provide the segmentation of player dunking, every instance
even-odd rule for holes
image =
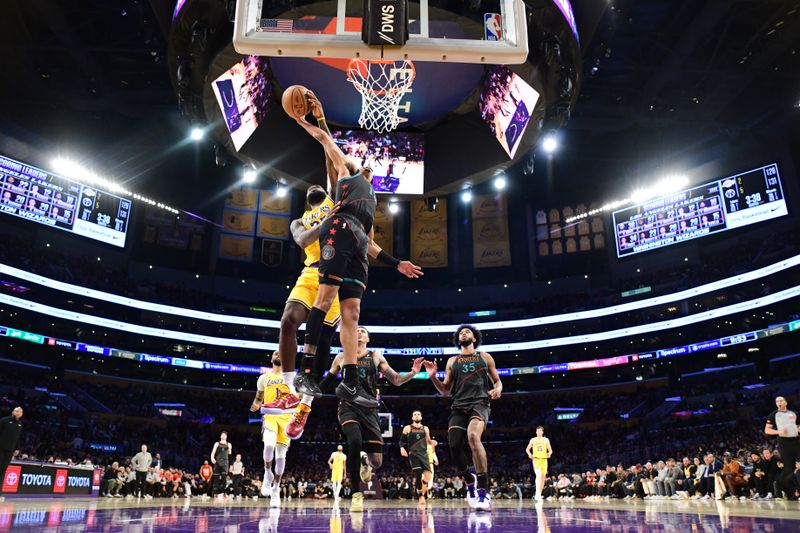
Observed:
[[[544,429],[541,425],[536,428],[536,437],[530,439],[529,443],[526,449],[526,453],[532,461],[535,478],[535,500],[540,503],[543,499],[542,494],[545,478],[547,475],[548,459],[552,456],[552,450],[549,439],[544,436]]]
[[[342,486],[346,463],[346,457],[343,451],[343,447],[339,444],[336,451],[332,453],[328,461],[329,468],[331,469],[331,479],[334,498],[334,504],[338,504],[340,497],[340,493]]]
[[[303,248],[306,256],[303,269],[287,299],[282,317],[279,338],[279,347],[281,355],[281,366],[286,370],[283,374],[289,387],[293,390],[296,373],[294,372],[297,352],[297,332],[299,327],[307,318],[317,296],[319,285],[319,263],[320,257],[319,232],[321,223],[334,209],[333,201],[321,186],[313,185],[307,189],[306,199],[309,207],[302,216],[291,223],[291,233],[296,243]],[[320,355],[315,368],[313,359],[303,362],[303,369],[307,365],[318,380],[322,374],[327,364],[331,341],[340,318],[340,308],[337,296],[324,319],[317,351]],[[292,420],[285,428],[286,435],[291,439],[297,439],[301,436],[313,403],[313,396],[304,395],[301,402],[294,394],[281,398],[282,404],[269,406],[285,408],[298,407]],[[331,169],[330,161],[326,159],[326,166]],[[324,117],[320,122],[324,124]]]
[[[270,496],[270,507],[280,507],[280,482],[285,469],[286,457],[290,443],[289,439],[286,433],[286,428],[293,418],[293,409],[282,407],[280,402],[291,394],[282,370],[280,353],[274,352],[271,361],[272,367],[270,371],[260,376],[257,382],[257,392],[250,409],[254,412],[260,410],[263,415],[262,435],[263,445],[264,475],[260,494],[264,497]]]
[[[412,414],[412,424],[406,425],[403,429],[400,441],[400,454],[409,459],[414,477],[416,491],[419,496],[419,505],[425,507],[428,484],[432,475],[432,469],[427,447],[432,445],[429,428],[422,424],[422,412],[416,409]]]
[[[448,444],[455,464],[467,483],[467,500],[470,506],[479,510],[491,510],[491,498],[488,492],[488,464],[486,452],[481,440],[482,434],[488,422],[490,413],[490,401],[501,397],[502,391],[502,383],[497,372],[494,360],[488,353],[476,351],[481,341],[480,331],[472,325],[461,325],[454,334],[454,342],[460,349],[460,354],[449,358],[446,367],[444,382],[436,376],[437,367],[434,362],[425,361],[425,368],[435,388],[444,396],[452,396],[451,414],[448,425]],[[465,453],[465,436],[472,453],[472,457],[476,475],[470,474],[468,467],[468,459]]]
[[[351,400],[344,399],[339,402],[338,418],[348,446],[347,459],[347,473],[352,486],[351,512],[363,512],[363,494],[360,489],[359,479],[367,484],[371,479],[373,469],[378,469],[382,464],[382,454],[383,440],[377,406],[378,386],[378,374],[382,373],[385,378],[397,387],[411,380],[422,368],[423,358],[414,359],[410,373],[399,374],[388,364],[385,357],[367,349],[369,334],[365,328],[359,326],[358,335],[357,368],[358,386],[367,392],[373,400],[374,406],[364,406],[361,397]],[[342,367],[343,354],[339,354],[334,359],[329,373],[319,385],[324,389],[336,381],[336,376]]]
[[[378,405],[360,386],[357,369],[358,347],[357,333],[361,298],[367,282],[368,266],[367,258],[368,252],[381,261],[391,265],[408,277],[415,278],[422,275],[421,268],[408,261],[400,261],[384,251],[374,242],[374,216],[377,203],[371,182],[372,170],[364,167],[358,169],[339,148],[328,132],[309,123],[302,117],[296,121],[321,144],[333,167],[331,181],[336,177],[336,203],[332,212],[320,225],[320,238],[321,256],[319,266],[320,287],[306,323],[303,372],[296,377],[295,384],[298,391],[313,396],[322,395],[312,372],[314,358],[318,352],[324,319],[336,296],[339,296],[342,313],[342,323],[340,327],[340,339],[343,351],[342,363],[343,379],[335,391],[341,399],[353,401],[360,395],[362,402]],[[308,100],[314,115],[319,121],[324,115],[321,104],[309,90]]]

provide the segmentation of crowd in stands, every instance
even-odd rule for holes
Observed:
[[[674,386],[663,380],[639,384],[634,388],[607,387],[587,390],[509,395],[494,403],[492,423],[486,435],[494,496],[501,498],[528,497],[532,490],[532,471],[523,450],[535,424],[543,423],[555,449],[544,496],[555,498],[712,498],[718,496],[759,499],[779,497],[773,486],[776,469],[783,467],[774,450],[774,440],[763,434],[766,416],[774,407],[774,395],[785,394],[791,406],[800,405],[796,382],[777,382],[753,389],[743,388],[745,376],[716,383],[710,379]],[[155,453],[142,495],[149,497],[212,496],[211,481],[200,473],[220,429],[224,428],[245,466],[244,475],[218,492],[245,498],[258,495],[262,470],[259,425],[247,425],[246,416],[228,419],[231,412],[245,412],[253,393],[126,382],[68,374],[59,391],[42,386],[41,370],[20,367],[9,377],[0,378],[0,412],[8,412],[13,405],[22,404],[26,412],[18,459],[104,467],[103,494],[113,497],[134,496],[136,484],[130,469],[131,456],[143,442]],[[328,456],[343,439],[328,429],[335,414],[335,402],[327,398],[317,402],[304,437],[291,445],[281,491],[285,498],[330,498]],[[442,399],[393,397],[387,400],[400,420],[406,420],[413,408],[420,407],[433,434],[441,443],[437,451],[440,460],[431,494],[436,498],[459,498],[463,493],[463,482],[450,466],[444,431],[447,409],[436,409]],[[383,498],[409,498],[414,479],[393,438],[386,441],[379,489]],[[177,399],[215,417],[214,425],[184,419],[156,418],[149,408],[154,402]],[[584,407],[577,423],[555,422],[552,418],[553,407]],[[77,406],[78,388],[112,409],[112,413],[96,412],[88,402]],[[680,396],[673,409],[652,419],[647,415],[662,404],[666,395]],[[639,415],[626,419],[618,414],[637,406]],[[692,414],[692,407],[713,406],[708,414]],[[520,428],[514,437],[509,437],[504,424]],[[101,445],[114,444],[113,451]]]
[[[721,254],[710,254],[701,261],[688,263],[681,269],[671,265],[661,269],[612,280],[607,283],[595,284],[589,289],[580,286],[573,291],[561,290],[553,294],[542,294],[531,301],[510,303],[499,307],[497,319],[537,316],[604,307],[634,300],[620,296],[621,291],[647,286],[651,289],[643,298],[675,292],[761,267],[791,255],[800,230],[791,229],[755,239],[752,243],[744,243]],[[50,250],[41,254],[25,239],[9,235],[0,240],[0,262],[62,281],[134,298],[206,311],[226,312],[222,309],[240,309],[239,314],[245,314],[251,305],[282,308],[284,294],[276,295],[276,301],[250,301],[247,292],[236,294],[216,294],[151,280],[133,279],[125,269],[113,267],[106,263]],[[375,305],[365,306],[361,315],[363,323],[451,323],[463,321],[470,310],[448,301],[448,306],[405,309]],[[205,328],[204,333],[240,336],[237,330],[198,321],[136,310],[137,318],[166,327],[177,320],[181,329],[194,331]],[[666,308],[656,307],[629,318],[619,314],[614,320],[645,322],[665,317]],[[113,307],[114,318],[123,319],[120,308]],[[503,332],[498,332],[497,342],[504,340]],[[99,306],[95,312],[102,312],[101,302],[92,301]],[[769,292],[769,288],[759,285],[760,290]],[[517,333],[509,330],[508,334],[513,336]],[[543,330],[542,334],[554,333]],[[747,295],[751,298],[760,294]]]

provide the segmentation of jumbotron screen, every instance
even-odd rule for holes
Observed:
[[[424,134],[397,132],[380,133],[372,131],[352,130],[332,131],[333,139],[349,159],[357,165],[373,168],[373,188],[376,193],[417,195],[424,193]]]
[[[119,247],[124,247],[132,204],[130,200],[116,196],[101,190],[72,181],[0,155],[0,212],[54,227]]]
[[[617,253],[618,257],[624,257],[720,232],[738,228],[788,215],[777,162],[742,173],[723,178],[689,189],[614,212],[613,217]]]

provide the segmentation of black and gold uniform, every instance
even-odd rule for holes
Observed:
[[[488,424],[491,409],[489,392],[493,387],[488,371],[488,365],[481,352],[467,355],[459,355],[451,366],[452,378],[453,382],[451,391],[452,401],[451,414],[448,425],[448,429],[457,428],[466,430],[472,419],[478,419]]]

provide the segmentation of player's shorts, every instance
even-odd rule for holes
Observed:
[[[285,414],[272,414],[264,415],[263,420],[262,434],[263,440],[266,441],[267,431],[277,434],[276,443],[288,446],[290,444],[290,440],[286,434],[285,429],[288,424],[292,421],[293,416],[290,412]]]
[[[339,403],[338,419],[343,429],[346,425],[355,423],[359,424],[362,436],[362,451],[369,453],[382,453],[383,443],[382,431],[380,427],[379,417],[377,408],[368,408],[344,401]]]
[[[544,458],[533,458],[533,465],[534,471],[541,472],[542,477],[547,475],[548,459]]]
[[[368,263],[367,252],[369,239],[360,223],[354,217],[338,215],[324,220],[320,227],[320,242],[321,250],[319,266],[319,283],[324,284],[341,286],[338,299],[361,298],[366,287],[368,275]]]
[[[477,403],[472,405],[460,406],[451,408],[451,414],[448,423],[448,430],[454,428],[458,428],[466,431],[469,424],[473,419],[477,419],[481,420],[488,425],[491,409],[488,403]]]
[[[431,472],[432,468],[427,456],[423,457],[423,456],[411,453],[413,454],[409,454],[409,459],[411,466],[412,470],[416,470],[420,469],[424,472],[426,471]]]
[[[219,475],[228,474],[229,466],[227,463],[222,463],[218,461],[217,463],[213,465],[213,474],[215,475]]]
[[[302,305],[309,310],[312,308],[317,296],[320,281],[319,276],[319,270],[317,266],[308,266],[303,269],[288,297],[286,302],[296,302]],[[338,324],[340,320],[340,308],[338,295],[337,295],[324,319],[324,323],[330,326],[334,326]]]
[[[339,468],[341,469],[333,469],[332,471],[331,478],[331,482],[336,482],[341,483],[343,480],[343,469]]]

